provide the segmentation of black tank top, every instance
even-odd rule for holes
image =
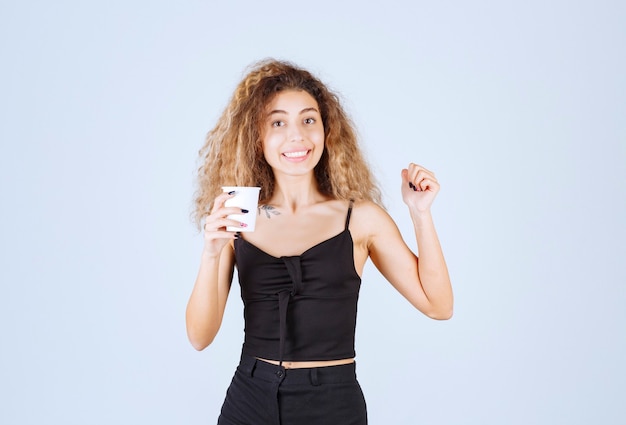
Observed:
[[[315,245],[298,256],[274,257],[241,238],[234,241],[236,262],[244,307],[245,335],[243,353],[250,356],[280,361],[318,361],[351,358],[355,356],[354,341],[358,298],[361,280],[355,269],[352,238],[348,228],[352,207],[350,201],[344,230],[337,235]]]

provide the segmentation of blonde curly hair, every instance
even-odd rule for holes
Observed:
[[[324,194],[335,199],[370,200],[382,206],[380,191],[359,147],[353,124],[341,106],[337,95],[330,91],[322,82],[307,71],[289,62],[267,59],[255,64],[237,87],[231,99],[214,128],[207,135],[205,144],[199,151],[201,165],[198,170],[198,187],[195,198],[194,220],[198,226],[202,218],[209,212],[215,197],[222,192],[221,186],[261,186],[260,203],[267,202],[272,196],[275,184],[273,172],[264,157],[261,136],[261,126],[266,106],[278,92],[289,90],[305,90],[317,101],[324,127],[325,139],[324,152],[314,171],[319,190]]]

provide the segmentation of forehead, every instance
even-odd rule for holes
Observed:
[[[313,108],[318,109],[318,104],[314,97],[304,90],[285,90],[277,93],[269,100],[266,106],[267,113],[271,113],[274,111],[283,111],[287,112],[291,110],[295,110],[299,111],[306,108]]]

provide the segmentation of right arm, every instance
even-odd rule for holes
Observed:
[[[204,245],[198,274],[186,310],[186,323],[188,338],[195,349],[202,350],[212,343],[220,327],[233,276],[235,260],[232,241],[235,237],[235,233],[226,231],[225,226],[230,225],[239,225],[237,221],[226,219],[227,214],[242,213],[239,208],[223,206],[225,200],[233,196],[226,194],[221,194],[216,199],[211,213],[206,219],[204,226]]]

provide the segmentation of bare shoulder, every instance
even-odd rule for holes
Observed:
[[[362,201],[356,201],[353,207],[354,219],[358,221],[363,221],[368,222],[373,220],[377,223],[381,221],[392,221],[391,217],[385,209],[379,205],[371,201],[364,200]]]
[[[386,210],[379,205],[371,201],[359,201],[354,203],[350,227],[353,234],[359,239],[371,241],[375,236],[381,232],[387,232],[398,228],[395,223]]]

